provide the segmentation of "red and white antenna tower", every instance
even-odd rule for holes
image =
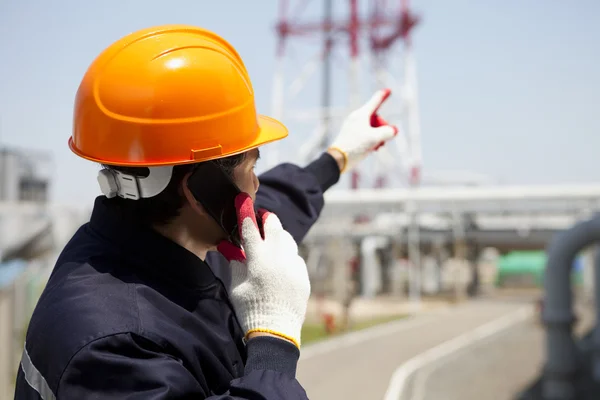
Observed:
[[[317,21],[307,21],[300,17],[311,0],[279,0],[279,20],[276,26],[278,41],[272,100],[272,115],[291,123],[291,120],[316,122],[315,132],[309,140],[304,142],[300,151],[304,160],[315,156],[328,145],[333,125],[351,110],[359,107],[365,99],[362,95],[361,84],[371,81],[375,88],[391,87],[394,93],[382,112],[391,122],[401,126],[403,135],[399,135],[394,146],[384,146],[378,152],[373,167],[368,171],[364,165],[362,172],[370,172],[376,187],[384,187],[400,175],[413,186],[419,183],[421,156],[416,74],[410,33],[418,22],[418,18],[410,12],[408,0],[400,0],[396,8],[389,6],[386,0],[363,0],[363,4],[359,4],[359,0],[349,0],[345,3],[347,18],[334,20],[333,0],[323,0],[323,18]],[[287,84],[284,74],[290,42],[294,39],[302,38],[306,40],[320,36],[320,47],[313,58],[305,64],[298,75]],[[332,63],[335,51],[342,46],[346,46],[348,61],[340,64],[349,67],[347,91],[348,103],[343,107],[332,107]],[[322,72],[320,109],[301,112],[293,111],[290,106],[294,99],[309,82],[311,77],[321,67]],[[392,58],[402,53],[403,75],[399,81],[400,71],[392,70]],[[370,55],[374,73],[363,75],[361,69],[365,55]],[[351,179],[353,188],[359,188],[359,172],[355,171]],[[404,52],[398,52],[396,44],[404,42]],[[370,6],[366,13],[361,13],[360,5]],[[273,156],[277,158],[277,151],[272,151]]]

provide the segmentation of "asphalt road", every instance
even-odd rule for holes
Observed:
[[[411,400],[482,400],[514,400],[517,393],[527,385],[539,374],[543,357],[543,330],[526,321],[517,325],[488,339],[475,344],[440,362],[421,370],[414,376],[409,394],[404,398]]]
[[[468,347],[419,371],[412,379],[410,391],[405,398],[412,400],[482,400],[514,400],[517,394],[527,386],[540,374],[544,359],[544,331],[540,325],[526,321]],[[592,309],[580,306],[577,313],[579,320],[575,332],[580,334],[589,329],[595,320]]]
[[[365,334],[338,349],[327,345],[321,345],[324,349],[320,352],[316,345],[305,348],[299,364],[298,378],[311,400],[361,399],[383,399],[392,375],[396,368],[413,357],[433,347],[503,316],[514,312],[526,305],[532,305],[532,299],[529,295],[514,299],[485,299],[467,302],[444,311],[432,313],[393,323],[384,328],[375,328],[374,338]],[[451,399],[445,394],[440,397],[440,393],[453,389],[447,386],[442,388],[443,380],[436,388],[432,387],[422,395],[430,399]],[[453,377],[444,370],[455,371],[458,365],[449,365],[432,372],[436,374],[445,374],[447,385]],[[525,347],[535,349],[535,344],[539,344],[539,338],[534,335]],[[477,373],[478,364],[472,362],[472,372],[465,379],[472,380]],[[511,336],[513,341],[519,342],[519,334]],[[497,339],[493,337],[488,340],[491,344]],[[514,362],[524,364],[518,357]],[[501,351],[492,345],[494,349],[502,355]],[[476,397],[479,399],[492,397]]]

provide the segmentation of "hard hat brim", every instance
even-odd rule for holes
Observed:
[[[260,130],[259,134],[255,140],[256,144],[246,150],[245,151],[273,142],[283,139],[288,136],[288,129],[284,124],[277,120],[273,118],[263,115],[258,115],[258,122]]]
[[[288,136],[288,130],[284,124],[273,118],[263,115],[257,115],[259,130],[254,140],[235,150],[208,157],[191,159],[164,160],[152,162],[137,162],[102,159],[91,156],[80,151],[75,144],[72,137],[69,138],[68,145],[72,152],[85,159],[102,164],[118,166],[143,167],[163,166],[189,164],[217,159],[243,153],[266,144],[280,140]]]

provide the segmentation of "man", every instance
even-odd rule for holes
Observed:
[[[298,255],[297,245],[318,216],[323,204],[323,193],[338,180],[340,172],[349,169],[398,132],[375,115],[390,91],[381,91],[366,105],[349,116],[329,151],[304,169],[287,163],[263,174],[259,182],[253,171],[260,145],[287,137],[287,129],[278,121],[256,114],[252,86],[242,60],[230,44],[212,32],[189,26],[162,26],[133,33],[111,45],[91,65],[80,84],[75,103],[73,135],[68,144],[77,155],[104,165],[98,176],[103,195],[96,200],[90,222],[79,229],[60,256],[30,322],[16,388],[16,399],[192,399],[290,399],[307,397],[295,376],[310,285],[304,262]],[[235,197],[236,231],[228,230],[225,213],[215,209],[213,199],[223,195],[213,186],[239,190]],[[207,259],[224,279],[231,280],[229,292],[206,264]],[[271,211],[262,211],[255,217],[254,206]],[[226,210],[228,200],[219,205]]]

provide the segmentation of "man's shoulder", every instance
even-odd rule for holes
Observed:
[[[48,332],[49,324],[55,326],[55,330],[63,331],[68,328],[69,332],[78,333],[85,329],[87,337],[95,331],[102,333],[106,330],[120,330],[124,327],[130,330],[137,330],[137,320],[135,288],[135,280],[128,280],[121,271],[122,267],[119,263],[101,259],[93,260],[81,260],[70,258],[59,260],[38,302],[30,324],[30,330],[36,330],[36,323],[44,324],[44,331]]]
[[[118,352],[128,348],[128,338],[136,338],[168,352],[175,351],[179,356],[195,358],[197,351],[209,351],[206,345],[229,335],[229,325],[234,319],[233,313],[222,298],[227,295],[217,290],[218,285],[214,285],[205,290],[187,289],[171,284],[168,274],[158,276],[135,259],[124,254],[85,231],[85,226],[73,238],[61,255],[41,296],[31,319],[26,339],[27,356],[53,389],[57,386],[62,374],[71,362],[101,342]],[[228,353],[236,354],[236,346],[232,345]],[[205,306],[198,306],[203,301],[211,301]]]
[[[135,285],[125,280],[101,262],[94,262],[66,259],[62,259],[61,263],[57,264],[40,298],[29,323],[26,339],[26,350],[31,361],[43,375],[50,385],[57,384],[64,369],[75,354],[90,343],[100,338],[121,333],[136,333],[140,331],[135,290]]]

